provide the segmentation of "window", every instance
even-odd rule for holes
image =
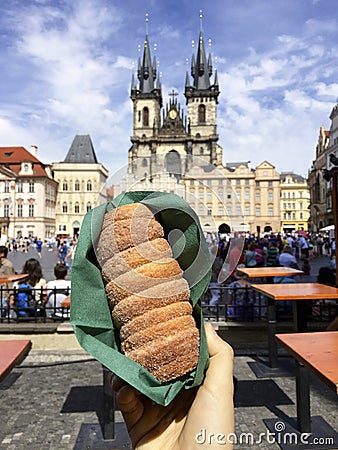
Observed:
[[[204,210],[203,206],[199,206],[199,215],[204,215]]]
[[[250,191],[249,190],[245,190],[245,200],[250,200]]]
[[[29,207],[29,217],[34,217],[34,204],[30,204]]]
[[[242,214],[242,210],[240,205],[237,205],[236,208],[236,214],[237,216],[241,216]]]
[[[79,207],[79,203],[77,202],[76,202],[74,207],[74,211],[75,213],[79,213],[80,209]]]
[[[204,148],[202,147],[200,147],[200,153],[202,156],[204,152]]]
[[[205,123],[206,119],[205,114],[206,116],[206,110],[205,105],[199,105],[198,110],[198,119],[199,123]]]
[[[190,180],[190,186],[194,186],[194,180]]]
[[[211,191],[207,191],[207,200],[211,200],[212,196],[212,192]]]
[[[23,206],[22,204],[18,204],[17,207],[17,216],[19,217],[23,217]]]
[[[4,217],[9,217],[9,205],[7,204],[5,205],[4,206]]]
[[[59,231],[62,232],[66,232],[66,225],[59,225]]]
[[[211,207],[208,207],[207,210],[207,215],[210,216],[212,215],[212,211]]]
[[[249,185],[250,184],[250,180],[249,179],[245,179],[245,185]]]
[[[218,197],[222,199],[223,197],[223,189],[219,188],[221,189],[218,189]]]
[[[232,208],[230,205],[226,207],[227,213],[230,217],[232,214]]]
[[[273,186],[273,182],[272,181],[268,181],[268,187],[272,187]]]
[[[273,211],[274,213],[273,209],[272,205],[271,207],[270,205],[268,208],[268,216],[273,216]]]
[[[273,193],[274,192],[270,191],[268,193],[268,201],[273,201]]]
[[[261,208],[258,206],[256,206],[255,211],[255,216],[260,216],[261,214]]]
[[[31,180],[29,182],[29,193],[34,193],[34,182],[35,181]]]
[[[247,205],[245,207],[244,215],[248,216],[249,214],[250,216],[250,207],[251,206]]]
[[[240,185],[241,184],[241,180],[240,179],[236,179],[236,185]]]
[[[80,191],[80,184],[79,180],[76,180],[74,186],[74,190],[76,191]]]
[[[92,184],[91,180],[88,180],[87,183],[87,191],[92,191]]]
[[[237,192],[236,190],[236,195],[238,200],[241,200],[241,192],[239,189]]]
[[[5,193],[9,193],[9,181],[5,181],[4,190]]]
[[[68,211],[68,206],[66,202],[64,202],[62,206],[62,211],[63,213],[67,213]]]
[[[218,214],[219,216],[223,216],[223,207],[222,206],[218,206]]]
[[[62,189],[63,191],[67,191],[68,189],[68,184],[66,180],[64,180],[62,185]]]
[[[227,192],[227,199],[231,199],[231,192]]]
[[[204,193],[201,189],[199,192],[199,199],[204,199]]]
[[[147,167],[148,164],[147,159],[148,158],[143,158],[142,163],[142,167]]]
[[[256,192],[255,195],[255,200],[257,201],[261,201],[259,200],[261,199],[260,192]]]
[[[17,192],[19,193],[23,193],[23,184],[21,180],[20,179],[17,183]]]
[[[302,198],[303,194],[302,190],[301,192],[300,190],[299,193],[300,198]]]
[[[255,184],[256,187],[259,187],[260,186],[260,182],[258,181],[256,181]]]
[[[303,212],[300,212],[300,219],[303,219]]]
[[[91,204],[92,203],[88,202],[86,208],[86,210],[87,212],[91,210]]]
[[[149,125],[149,111],[148,107],[144,107],[143,109],[142,120],[142,124],[144,127],[148,127]]]

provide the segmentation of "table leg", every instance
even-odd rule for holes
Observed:
[[[277,355],[277,343],[275,338],[276,330],[276,322],[277,324],[276,315],[276,311],[275,304],[274,300],[268,297],[267,302],[268,336],[268,341],[269,363],[270,368],[278,368]]]
[[[106,440],[115,438],[115,394],[112,390],[111,385],[111,379],[112,373],[104,366],[102,366],[103,370],[103,438]]]
[[[304,365],[297,361],[296,362],[296,383],[297,405],[297,425],[299,432],[304,433],[311,432],[310,400],[309,381],[309,372]]]
[[[294,327],[294,331],[297,332],[306,332],[308,331],[307,324],[307,301],[303,301],[299,300],[300,301],[293,301],[293,309]]]

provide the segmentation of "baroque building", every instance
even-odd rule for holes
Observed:
[[[57,182],[53,179],[50,166],[42,163],[37,157],[37,147],[32,145],[30,151],[22,147],[0,147],[0,234],[10,237],[25,238],[27,237],[32,238],[36,237],[44,239],[54,236],[55,228],[55,212],[57,189]]]
[[[293,232],[299,230],[308,231],[308,223],[310,215],[309,206],[310,208],[310,192],[307,181],[305,178],[292,172],[281,172],[281,182],[280,186],[281,190],[281,211],[282,231],[287,232]]]
[[[54,177],[58,184],[57,200],[55,216],[56,224],[56,236],[67,236],[71,237],[76,236],[79,232],[85,213],[94,207],[106,201],[106,193],[105,186],[108,176],[108,171],[98,160],[91,139],[89,135],[76,135],[66,156],[64,162],[56,162],[52,163],[52,169]]]

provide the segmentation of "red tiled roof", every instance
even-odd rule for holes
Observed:
[[[25,161],[33,163],[33,175],[28,175],[26,176],[33,177],[31,176],[40,177],[48,176],[47,175],[44,164],[39,161],[35,156],[23,147],[0,147],[0,164],[8,168],[14,172],[18,175],[21,169],[21,162]],[[19,176],[25,176],[24,174]]]

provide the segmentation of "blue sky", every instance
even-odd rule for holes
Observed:
[[[0,62],[2,68],[0,90],[0,146],[23,146],[38,145],[38,158],[45,163],[63,160],[76,134],[90,134],[98,157],[111,174],[126,165],[132,127],[132,103],[129,97],[131,77],[138,55],[138,45],[143,46],[145,34],[145,15],[149,14],[148,31],[151,46],[157,45],[156,53],[162,78],[164,104],[168,101],[168,92],[175,88],[181,105],[185,105],[184,88],[187,58],[192,59],[192,40],[197,41],[200,27],[199,10],[203,13],[203,30],[206,46],[211,38],[210,50],[218,71],[220,90],[218,113],[219,144],[223,147],[223,162],[251,161],[253,167],[267,159],[279,172],[291,170],[306,176],[314,158],[320,125],[330,128],[329,116],[338,96],[338,16],[336,0],[222,0],[194,2],[190,0],[171,1],[113,0],[9,0],[0,4]]]

